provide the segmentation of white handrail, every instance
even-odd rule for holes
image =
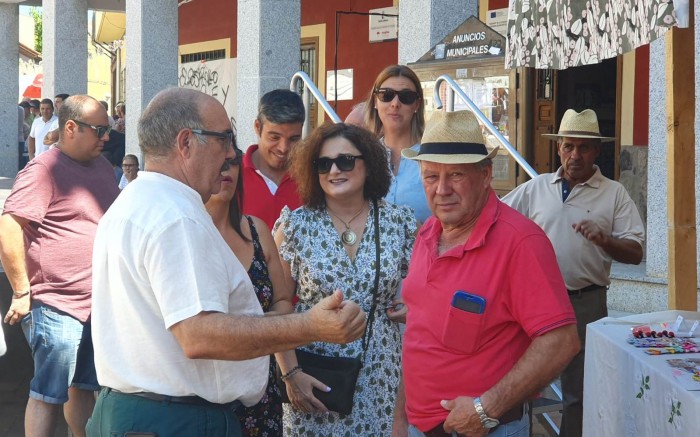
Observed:
[[[461,88],[449,75],[442,75],[435,81],[434,98],[438,109],[442,109],[443,105],[438,92],[443,81],[447,83],[451,89],[448,92],[448,111],[454,110],[454,98],[453,93],[457,93],[469,108],[484,125],[488,131],[496,137],[496,138],[531,178],[537,177],[537,173],[498,130]]]
[[[342,121],[307,74],[303,71],[299,71],[291,78],[290,90],[296,92],[298,81],[301,80],[305,85],[302,94],[302,98],[305,109],[305,119],[302,132],[303,137],[306,137],[310,131],[310,127],[311,125],[309,121],[310,113],[310,94],[314,97],[324,111],[334,123],[339,123]]]

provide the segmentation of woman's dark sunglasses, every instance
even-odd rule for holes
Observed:
[[[339,155],[338,157],[334,158],[321,157],[313,161],[313,166],[319,174],[325,174],[330,172],[333,164],[341,171],[352,171],[354,168],[356,159],[363,159],[363,156],[359,155],[355,156],[351,155]]]
[[[403,90],[397,91],[390,88],[380,88],[375,90],[375,93],[382,102],[387,103],[392,102],[397,94],[400,102],[404,104],[411,104],[415,102],[419,97],[419,93],[415,91],[407,90]]]

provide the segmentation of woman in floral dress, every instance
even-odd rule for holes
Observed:
[[[243,152],[236,148],[236,157],[226,161],[228,169],[222,172],[223,177],[221,191],[211,197],[206,206],[215,224],[235,255],[244,267],[249,266],[248,273],[260,303],[266,315],[290,313],[292,309],[290,297],[291,293],[286,289],[277,249],[268,227],[263,221],[255,217],[243,216],[241,212],[242,198],[242,177],[240,166]],[[269,376],[267,389],[259,403],[250,407],[239,407],[236,412],[240,422],[243,437],[282,437],[282,411],[280,391],[275,383],[275,360],[271,358]]]
[[[400,336],[397,324],[389,320],[385,310],[391,302],[401,278],[406,273],[414,238],[416,223],[412,210],[404,206],[397,206],[384,201],[391,179],[385,150],[376,138],[364,129],[340,123],[322,126],[292,152],[291,172],[305,205],[293,211],[285,208],[275,226],[275,235],[289,287],[295,289],[298,300],[295,312],[305,312],[321,299],[339,288],[347,298],[359,304],[369,314],[372,304],[375,273],[374,208],[379,207],[380,279],[372,332],[357,383],[351,415],[330,412],[312,393],[312,387],[325,391],[326,385],[300,370],[292,370],[298,365],[294,350],[277,355],[282,374],[292,374],[285,380],[287,392],[292,403],[284,405],[284,430],[286,436],[351,436],[390,435],[396,391],[400,377]],[[362,352],[362,338],[346,345],[340,345],[318,342],[302,347],[310,352],[331,356],[358,357]]]

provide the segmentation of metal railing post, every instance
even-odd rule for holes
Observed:
[[[299,71],[293,75],[290,85],[290,90],[296,92],[297,90],[298,81],[301,80],[304,84],[304,89],[302,93],[302,99],[305,109],[305,121],[303,126],[302,135],[305,137],[310,131],[310,115],[311,95],[315,98],[319,105],[334,123],[339,123],[341,120],[327,101],[310,78],[304,71]]]
[[[447,97],[448,111],[454,110],[454,97],[450,104],[450,94],[456,93],[462,99],[477,118],[486,128],[503,146],[506,150],[531,178],[537,177],[537,173],[534,169],[503,136],[472,100],[468,97],[457,83],[448,75],[442,75],[435,81],[434,97],[438,110],[444,107],[440,98],[439,91],[442,82],[446,82],[449,86],[448,90],[451,89],[452,93],[448,92]]]

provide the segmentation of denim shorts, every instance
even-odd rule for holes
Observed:
[[[30,397],[51,404],[62,404],[68,401],[68,389],[73,381],[76,387],[88,390],[99,390],[94,369],[94,360],[92,355],[80,357],[85,362],[78,366],[81,370],[81,375],[75,375],[78,380],[74,381],[78,351],[83,336],[84,324],[70,316],[49,306],[38,303],[34,303],[30,312],[23,318],[21,323],[23,331],[31,349],[34,362],[34,375],[30,383]],[[89,330],[86,334],[90,342]]]

